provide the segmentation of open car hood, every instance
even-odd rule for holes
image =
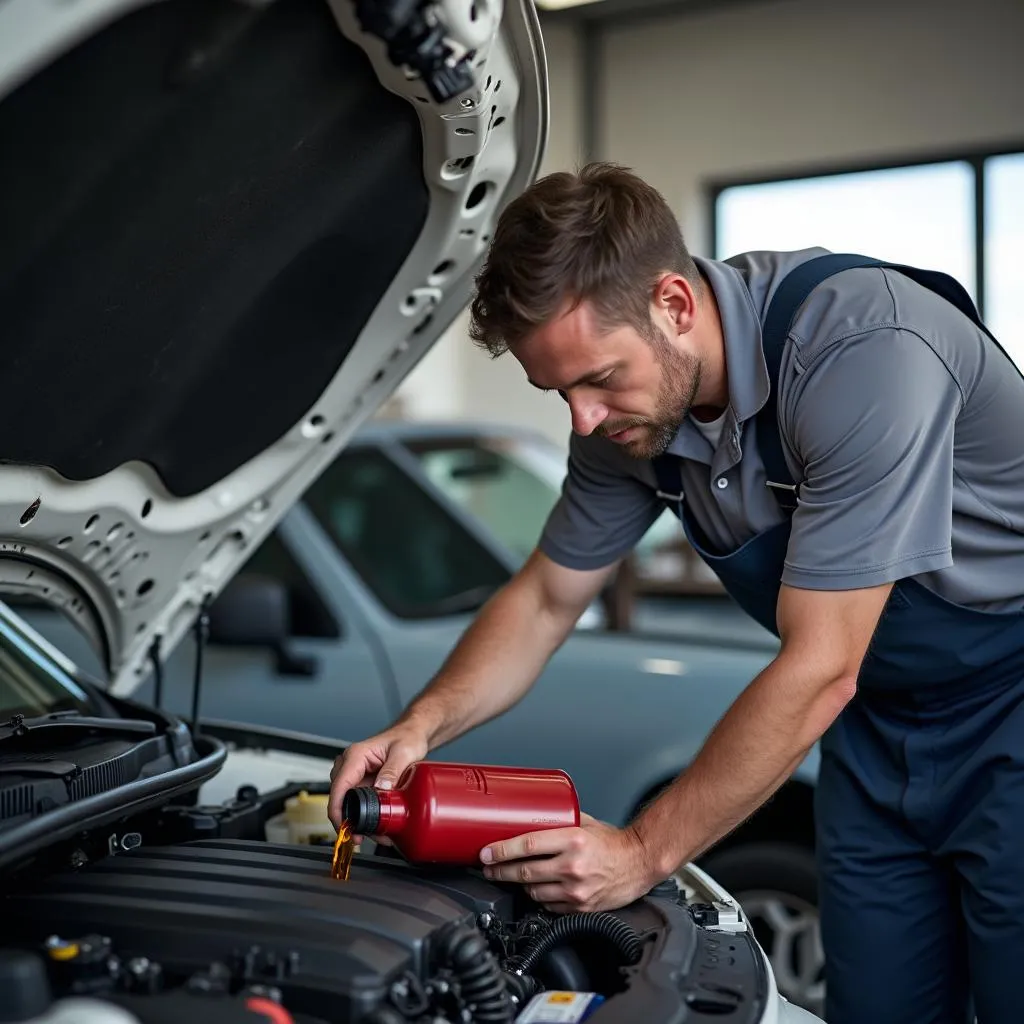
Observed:
[[[107,663],[112,693],[130,693],[148,671],[156,642],[166,655],[286,511],[467,305],[497,214],[535,178],[547,136],[547,85],[540,33],[532,0],[448,0],[399,5],[382,0],[81,0],[73,5],[7,0],[0,9],[0,288],[0,592],[40,600],[64,610],[92,640]],[[416,8],[405,28],[389,23],[387,10]]]

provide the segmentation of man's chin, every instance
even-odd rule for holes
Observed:
[[[646,428],[641,435],[622,444],[624,451],[633,458],[639,460],[651,460],[665,454],[670,444],[674,435],[658,430]]]
[[[663,425],[646,423],[644,424],[634,424],[613,432],[602,431],[602,436],[618,446],[627,454],[639,460],[650,460],[666,452],[674,437],[677,429]]]

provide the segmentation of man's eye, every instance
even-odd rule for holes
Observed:
[[[594,386],[603,387],[608,385],[614,373],[614,371],[608,374],[603,378],[594,382]]]

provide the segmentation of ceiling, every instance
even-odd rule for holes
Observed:
[[[767,0],[534,0],[543,22],[610,23],[623,23],[645,20],[653,16],[688,14],[702,12],[745,3],[763,3]]]

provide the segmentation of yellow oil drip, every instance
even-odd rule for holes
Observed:
[[[355,845],[354,837],[351,831],[351,827],[347,821],[343,821],[339,829],[337,838],[335,842],[331,867],[331,877],[346,882],[349,878]]]

